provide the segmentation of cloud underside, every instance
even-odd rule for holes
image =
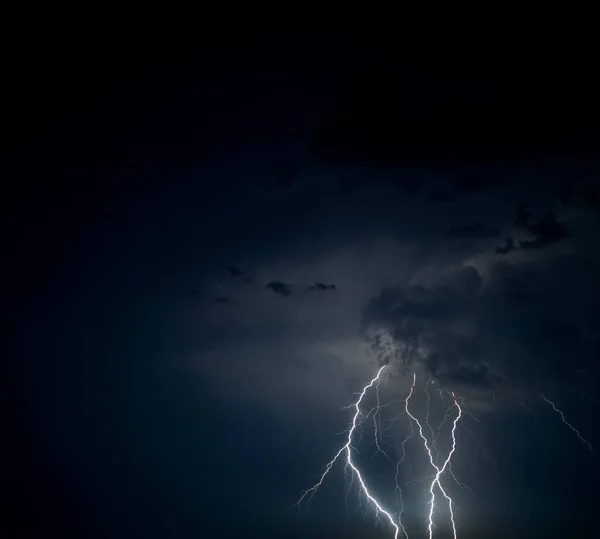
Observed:
[[[564,255],[550,262],[540,261],[517,265],[501,263],[494,267],[485,286],[477,269],[467,266],[448,272],[434,285],[385,288],[366,307],[363,314],[363,329],[380,362],[397,362],[410,368],[420,365],[445,385],[464,385],[482,389],[502,387],[529,387],[568,381],[576,376],[576,370],[592,365],[600,348],[599,340],[591,321],[600,315],[597,281],[600,268],[582,264],[574,255]]]

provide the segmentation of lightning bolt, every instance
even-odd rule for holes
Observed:
[[[310,501],[339,457],[345,452],[346,458],[346,465],[352,469],[354,476],[358,479],[361,490],[367,498],[376,508],[376,516],[383,514],[390,523],[394,530],[394,539],[397,539],[401,529],[401,525],[396,524],[394,517],[384,509],[368,489],[362,475],[352,459],[352,436],[357,427],[358,421],[361,414],[360,405],[366,393],[374,384],[379,382],[380,376],[385,367],[385,365],[378,370],[377,374],[363,389],[360,393],[358,399],[354,405],[355,411],[352,422],[345,445],[341,448],[327,465],[319,481],[302,495],[296,504],[300,505],[307,496]]]
[[[558,408],[554,402],[550,400],[543,394],[541,394],[542,398],[552,407],[554,411],[560,415],[562,421],[569,429],[573,431],[579,440],[588,447],[588,449],[593,456],[594,453],[593,448],[590,442],[584,438],[576,428],[567,421],[565,417],[563,412]]]
[[[451,416],[454,406],[447,407],[442,421],[435,431],[429,422],[431,399],[431,393],[430,384],[434,384],[430,375],[425,386],[425,391],[427,396],[426,405],[425,422],[431,435],[431,445],[439,458],[442,453],[437,445],[440,434],[443,427]],[[468,492],[473,496],[474,493],[470,486],[469,486],[458,479],[452,467],[451,462],[448,465],[448,472],[456,484],[459,488]],[[455,399],[454,393],[444,389],[435,388],[433,391],[437,391],[440,396],[442,406],[445,406],[444,395],[446,392]],[[468,413],[474,420],[479,421],[472,414],[461,399],[463,406],[464,412]]]
[[[408,535],[402,521],[404,505],[402,492],[399,479],[400,467],[406,456],[406,444],[414,434],[413,423],[417,426],[419,435],[422,440],[430,464],[435,471],[434,475],[430,476],[429,492],[430,496],[428,522],[428,536],[432,539],[434,530],[434,512],[436,505],[436,488],[440,491],[448,504],[454,539],[457,539],[457,533],[452,499],[442,485],[441,478],[447,470],[459,487],[468,488],[457,480],[451,468],[451,461],[457,445],[456,430],[463,413],[459,400],[453,392],[446,392],[451,396],[453,403],[450,409],[455,409],[457,413],[453,421],[451,433],[452,446],[441,466],[437,465],[431,449],[434,445],[433,428],[426,422],[432,437],[431,445],[424,433],[423,426],[410,410],[410,402],[414,393],[417,379],[414,372],[411,388],[404,402],[404,410],[390,421],[386,428],[382,428],[379,414],[382,409],[397,401],[381,405],[379,393],[381,375],[386,366],[382,366],[372,380],[359,392],[357,402],[345,408],[354,408],[351,426],[347,433],[346,442],[328,463],[316,484],[304,492],[296,504],[300,506],[305,500],[309,503],[339,458],[345,454],[345,467],[352,470],[352,481],[355,477],[360,485],[360,490],[374,507],[377,520],[383,515],[394,530],[394,539],[398,539],[400,533],[408,539]],[[353,451],[359,452],[352,445],[357,429],[362,431],[362,423],[372,415],[375,432],[375,441],[377,452],[381,452],[391,461],[390,457],[380,448],[379,439],[397,418],[404,413],[409,417],[410,433],[401,444],[402,454],[395,467],[395,487],[399,508],[396,520],[393,514],[385,510],[367,486],[362,474],[353,460]],[[375,385],[377,404],[366,413],[361,411],[361,405],[366,394]],[[430,401],[428,381],[425,391],[428,397],[427,404],[427,420]],[[444,421],[447,421],[451,414],[447,409]]]
[[[346,508],[349,493],[355,481],[359,483],[361,508],[366,497],[365,512],[374,508],[377,523],[387,520],[394,531],[394,539],[398,539],[400,535],[408,539],[408,534],[402,522],[404,510],[404,498],[401,486],[401,475],[402,465],[407,456],[406,445],[417,431],[433,473],[421,479],[404,480],[406,484],[427,482],[429,495],[427,525],[428,539],[432,539],[436,528],[434,516],[438,508],[436,503],[439,492],[447,504],[454,539],[458,537],[454,511],[454,502],[441,481],[448,475],[456,486],[473,494],[470,487],[459,481],[452,468],[452,460],[457,448],[457,430],[459,426],[467,431],[479,445],[484,455],[497,465],[465,423],[468,416],[477,422],[481,421],[472,414],[463,398],[444,388],[430,388],[431,378],[423,385],[426,396],[424,419],[422,423],[411,411],[411,402],[417,386],[417,375],[413,372],[412,383],[405,399],[398,399],[382,404],[380,397],[380,386],[386,365],[379,368],[375,376],[356,395],[356,401],[342,409],[353,409],[350,428],[345,431],[346,439],[344,444],[327,464],[317,483],[303,493],[296,505],[310,502],[335,464],[340,459],[344,461],[344,476],[350,471],[351,475],[346,498]],[[394,476],[397,511],[392,513],[386,510],[367,485],[361,471],[353,459],[354,454],[360,454],[355,444],[362,441],[365,422],[371,419],[373,423],[376,450],[372,458],[380,451],[395,468]],[[401,444],[401,456],[396,462],[384,451],[381,444],[386,443],[389,447],[394,448],[386,439],[391,437],[387,433],[394,422],[406,413],[410,431]],[[438,391],[445,416],[435,430],[430,423],[431,391]],[[556,404],[541,393],[542,398],[560,416],[562,421],[594,455],[593,447],[568,420]],[[443,427],[452,420],[451,446],[445,457],[437,443]],[[382,410],[396,403],[403,403],[402,410],[392,418],[382,417]],[[370,389],[374,389],[375,405],[368,410],[362,408],[365,397]],[[536,417],[536,412],[521,400],[520,405]],[[451,400],[451,404],[446,406],[444,396]],[[497,400],[492,392],[492,400]]]
[[[438,467],[435,463],[429,444],[426,437],[423,433],[423,427],[416,417],[410,412],[408,404],[416,383],[416,374],[413,374],[413,383],[411,387],[409,395],[406,400],[405,410],[409,417],[416,423],[427,454],[431,465],[437,471],[429,487],[430,497],[430,508],[428,520],[428,529],[429,539],[433,538],[434,521],[433,516],[435,505],[435,487],[437,486],[448,503],[454,539],[457,539],[457,534],[451,498],[444,489],[441,484],[440,478],[447,468],[456,449],[456,428],[459,421],[462,416],[462,410],[453,392],[451,394],[458,413],[453,423],[453,427],[451,432],[452,440],[452,447],[447,456],[442,466]]]

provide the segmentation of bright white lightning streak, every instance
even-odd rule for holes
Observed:
[[[443,419],[437,429],[437,435],[429,423],[430,390],[428,389],[431,382],[431,378],[429,378],[425,387],[425,391],[427,394],[427,410],[425,420],[425,422],[431,433],[431,444],[437,453],[439,459],[441,452],[437,446],[437,441],[441,432],[442,428],[449,418],[453,407],[452,406],[446,409]],[[452,468],[451,461],[448,465],[448,471],[450,475],[459,488],[467,491],[472,495],[474,495],[473,489],[459,480],[456,476]],[[434,391],[438,391],[443,405],[444,403],[444,389],[434,389]],[[454,395],[449,391],[445,390],[449,395],[451,395],[454,400]],[[461,403],[463,403],[463,408],[466,408],[462,399],[461,398]],[[468,407],[465,412],[469,412]]]
[[[445,471],[449,463],[456,448],[456,427],[462,415],[462,410],[453,392],[452,397],[458,413],[453,423],[452,434],[452,447],[446,459],[440,468],[436,465],[427,439],[423,433],[423,429],[421,424],[414,415],[412,415],[408,407],[408,403],[416,383],[416,374],[413,372],[413,383],[409,395],[406,400],[406,405],[405,409],[410,418],[417,424],[419,430],[419,434],[423,441],[425,449],[429,457],[430,463],[436,471],[435,477],[431,483],[429,491],[431,496],[430,501],[430,508],[428,526],[429,539],[432,539],[434,526],[433,521],[433,516],[435,504],[435,487],[437,486],[448,502],[449,509],[453,532],[454,539],[457,539],[457,533],[451,499],[441,485],[440,478]]]
[[[567,425],[576,435],[580,441],[586,445],[593,456],[594,453],[593,448],[590,442],[583,438],[579,431],[567,421],[562,411],[557,407],[555,403],[546,398],[545,394],[541,394],[542,398],[553,408],[553,410],[559,414],[561,418],[563,423]]]
[[[358,479],[362,490],[368,499],[376,508],[377,516],[381,513],[385,516],[395,530],[394,539],[397,539],[400,529],[391,514],[384,510],[368,489],[359,470],[353,462],[351,448],[352,436],[357,426],[358,419],[361,414],[360,407],[362,400],[366,393],[366,391],[379,381],[380,375],[385,368],[385,364],[379,370],[376,375],[363,389],[358,399],[354,405],[355,409],[355,413],[352,420],[352,425],[348,433],[347,442],[327,465],[319,481],[312,487],[306,491],[304,493],[297,503],[299,506],[305,498],[309,496],[308,500],[310,501],[315,492],[321,485],[326,476],[342,453],[346,452],[346,462],[351,468]]]

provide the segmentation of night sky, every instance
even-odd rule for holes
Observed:
[[[589,43],[569,41],[559,32],[526,40],[528,47],[490,37],[485,27],[468,39],[462,32],[398,25],[270,23],[261,18],[233,23],[228,17],[184,28],[121,24],[66,26],[27,25],[30,45],[19,44],[6,68],[9,92],[3,176],[9,179],[2,202],[4,242],[3,315],[8,350],[3,360],[3,488],[6,537],[44,536],[93,538],[234,537],[393,538],[393,528],[378,523],[340,459],[309,504],[294,505],[344,443],[356,396],[384,364],[380,402],[401,401],[380,412],[383,426],[403,409],[414,375],[417,381],[411,411],[422,420],[427,413],[427,386],[431,424],[439,426],[455,392],[467,411],[459,426],[452,472],[473,491],[462,489],[446,474],[443,481],[453,499],[459,538],[590,537],[597,522],[599,460],[542,397],[553,401],[596,452],[600,454],[600,158],[600,107]],[[420,439],[414,434],[401,467],[405,523],[410,538],[426,537],[428,468]],[[395,512],[394,465],[376,451],[371,415],[354,445],[361,472],[384,506]],[[386,452],[396,460],[412,423],[402,414],[387,430]],[[434,537],[449,537],[447,514],[441,502]],[[449,421],[438,444],[449,451]],[[365,412],[376,403],[373,390],[364,398]]]

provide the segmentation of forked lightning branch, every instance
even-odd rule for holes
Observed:
[[[381,409],[392,403],[381,405],[379,395],[379,387],[383,372],[389,366],[383,365],[377,372],[374,378],[364,386],[357,399],[349,408],[353,409],[351,424],[344,444],[327,464],[317,483],[303,493],[297,503],[299,505],[310,502],[338,460],[343,460],[346,468],[350,468],[354,478],[358,481],[360,491],[372,509],[378,522],[385,522],[393,534],[394,539],[404,538],[408,539],[409,535],[403,522],[403,495],[398,479],[400,468],[406,456],[405,446],[414,433],[418,433],[424,455],[431,470],[431,475],[427,476],[428,484],[426,491],[428,503],[426,525],[428,538],[433,539],[436,528],[436,514],[443,504],[446,508],[454,539],[459,538],[454,511],[454,502],[445,483],[449,478],[461,488],[469,488],[458,480],[452,470],[451,461],[457,450],[457,429],[464,413],[470,414],[462,400],[451,391],[437,389],[441,397],[447,394],[451,403],[436,434],[429,422],[429,409],[431,398],[428,381],[425,387],[427,402],[425,416],[421,421],[411,410],[411,400],[414,394],[417,381],[416,373],[413,373],[412,382],[407,397],[403,399],[405,412],[410,421],[410,433],[401,444],[402,456],[396,463],[395,488],[400,504],[399,510],[393,511],[386,507],[365,474],[354,461],[354,453],[357,453],[355,435],[357,430],[365,419],[372,415],[374,427],[376,448],[391,461],[390,457],[382,451],[380,443],[382,434],[380,415]],[[451,442],[445,453],[441,451],[437,444],[441,427],[453,417],[450,433]],[[592,452],[592,447],[571,424],[566,421],[562,412],[543,395],[544,400],[558,413],[563,421]],[[376,393],[376,405],[367,411],[363,409],[365,396],[373,389]]]

